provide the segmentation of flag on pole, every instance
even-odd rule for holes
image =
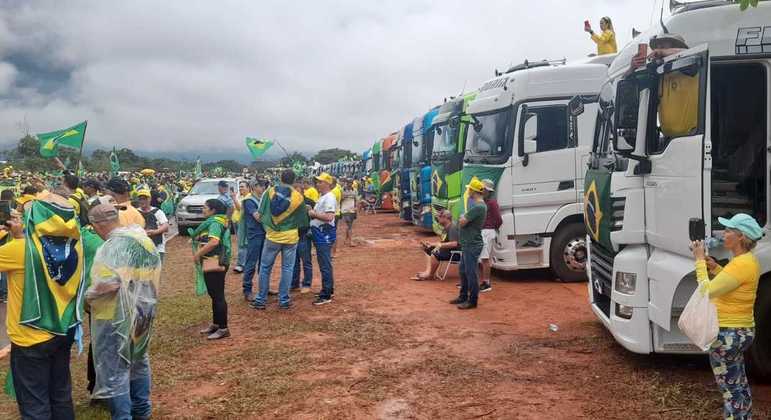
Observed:
[[[256,159],[263,155],[273,144],[273,141],[265,139],[258,139],[247,137],[246,140],[246,144],[253,158]]]
[[[306,166],[303,162],[299,160],[295,160],[292,164],[292,169],[296,176],[303,176],[305,171]]]
[[[77,172],[77,176],[81,178],[85,177],[85,170],[83,166],[83,164],[81,160],[78,161]]]
[[[110,163],[110,171],[112,177],[117,176],[117,175],[120,170],[120,165],[118,157],[115,148],[113,148],[113,150],[110,155],[109,159]]]
[[[50,132],[37,134],[36,136],[40,144],[39,152],[42,157],[51,158],[58,156],[58,148],[63,147],[78,150],[82,148],[87,124],[87,120],[69,128]]]
[[[196,162],[194,171],[194,175],[196,179],[199,179],[203,177],[202,168],[200,157],[196,160]]]

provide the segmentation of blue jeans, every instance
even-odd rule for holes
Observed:
[[[248,249],[248,244],[247,246],[241,247],[238,248],[237,259],[237,263],[236,265],[241,267],[243,268],[246,262],[247,255]]]
[[[312,243],[311,238],[306,235],[301,235],[298,243],[293,276],[291,287],[294,288],[300,287],[300,272],[302,267],[303,276],[302,287],[309,288],[312,284],[313,271],[312,256]]]
[[[128,392],[110,399],[109,406],[112,420],[150,419],[152,411],[150,398],[151,384],[151,372],[148,355],[141,360],[132,362],[131,366],[129,388]]]
[[[245,257],[245,262],[243,266],[243,276],[242,280],[243,284],[243,291],[244,295],[251,295],[253,287],[252,281],[255,274],[255,272],[260,261],[260,257],[263,251],[263,245],[265,241],[265,236],[257,236],[248,239],[247,246],[247,251],[244,253]],[[239,250],[239,256],[241,253]]]
[[[315,242],[318,263],[321,274],[322,286],[319,298],[324,299],[330,299],[334,292],[334,281],[331,254],[333,243],[329,244],[323,244]]]
[[[473,304],[477,303],[479,291],[479,287],[477,271],[477,263],[482,250],[482,245],[470,247],[462,247],[462,255],[459,267],[459,271],[461,280],[461,285],[459,299]]]
[[[281,275],[279,285],[279,305],[287,305],[291,303],[289,292],[290,284],[292,280],[296,256],[297,244],[279,244],[266,239],[260,260],[259,287],[258,293],[254,300],[255,304],[262,305],[266,304],[272,270],[277,255],[281,253],[282,262],[281,267]]]

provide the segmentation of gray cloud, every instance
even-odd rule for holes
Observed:
[[[598,25],[599,16],[613,17],[621,46],[630,40],[631,28],[647,29],[653,4],[633,0],[533,1],[350,1],[173,1],[162,2],[138,1],[53,1],[9,2],[0,11],[0,140],[11,141],[19,136],[17,122],[26,118],[35,133],[89,119],[89,144],[169,151],[218,149],[244,151],[243,136],[263,136],[280,139],[288,149],[309,151],[327,147],[340,147],[361,151],[448,96],[475,89],[497,69],[528,58],[579,58],[595,50],[582,28],[584,18]]]

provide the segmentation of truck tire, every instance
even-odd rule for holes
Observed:
[[[570,223],[559,228],[552,239],[550,249],[550,259],[551,269],[557,277],[557,280],[563,282],[579,282],[587,280],[585,265],[587,261],[586,234],[584,225],[580,223]]]
[[[765,383],[771,383],[771,277],[762,277],[757,292],[755,307],[755,319],[756,325],[754,341],[747,353],[748,366],[750,374],[755,380]]]

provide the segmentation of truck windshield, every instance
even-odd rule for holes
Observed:
[[[480,161],[484,163],[494,163],[489,162],[490,158],[508,158],[511,151],[511,141],[513,138],[513,115],[510,107],[492,113],[480,114],[474,116],[475,120],[469,127],[466,148],[470,161]]]
[[[451,154],[456,152],[457,148],[460,126],[458,125],[454,127],[448,124],[437,125],[434,140],[434,154],[439,156]]]

